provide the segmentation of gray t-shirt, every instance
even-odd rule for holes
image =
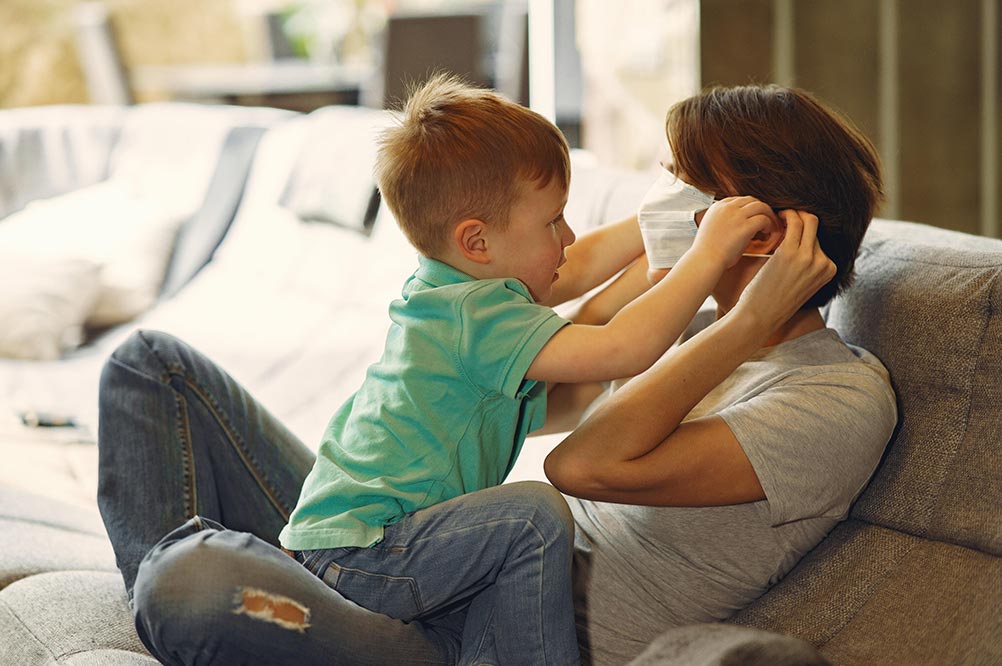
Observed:
[[[620,666],[639,654],[654,637],[673,626],[724,619],[754,600],[779,580],[845,516],[877,465],[896,423],[896,404],[886,370],[872,354],[844,343],[833,329],[823,329],[758,352],[696,406],[686,419],[717,413],[728,425],[753,465],[768,499],[740,505],[693,508],[634,506],[567,498],[576,522],[575,589],[578,628],[585,663]]]

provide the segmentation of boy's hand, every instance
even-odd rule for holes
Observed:
[[[695,241],[689,252],[699,254],[707,260],[716,262],[724,269],[734,266],[756,234],[769,230],[771,225],[779,223],[779,219],[768,205],[750,196],[727,197],[711,205],[704,215],[699,225]]]
[[[834,277],[837,271],[835,264],[824,254],[817,239],[818,217],[804,211],[784,210],[779,214],[786,225],[785,236],[774,253],[745,289],[739,299],[737,307],[750,313],[772,331],[792,317],[805,302]]]

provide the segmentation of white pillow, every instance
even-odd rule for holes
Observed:
[[[105,182],[46,200],[33,202],[24,209],[0,222],[0,247],[26,254],[43,253],[66,260],[79,259],[100,267],[98,278],[99,288],[97,298],[87,312],[87,325],[97,327],[107,327],[128,321],[152,306],[157,299],[178,231],[190,212],[161,199],[153,199],[134,194],[127,186],[116,181]]]
[[[98,295],[100,266],[95,262],[82,258],[60,256],[43,252],[24,251],[0,246],[0,329],[0,356],[24,359],[55,360],[64,352],[79,345],[83,338],[83,324]]]
[[[375,210],[371,207],[375,191],[374,171],[380,132],[395,122],[392,112],[356,107],[333,106],[316,110],[300,121],[305,124],[304,140],[279,204],[292,211],[302,220],[325,222],[364,232],[374,219]]]

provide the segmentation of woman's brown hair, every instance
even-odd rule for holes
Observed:
[[[666,131],[675,166],[691,185],[716,196],[751,195],[777,209],[802,209],[819,217],[818,237],[822,249],[837,267],[836,275],[803,306],[807,308],[823,306],[853,282],[854,264],[861,240],[883,195],[880,162],[873,144],[852,122],[804,90],[772,86],[714,87],[676,104],[667,112]]]

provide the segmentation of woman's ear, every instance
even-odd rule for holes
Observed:
[[[753,238],[745,250],[744,255],[761,256],[770,256],[774,250],[778,247],[785,234],[786,225],[778,215],[770,224],[766,230],[758,232]]]
[[[454,229],[453,237],[456,247],[463,257],[476,263],[485,264],[489,263],[491,259],[487,241],[487,225],[482,220],[471,218],[459,222]]]

